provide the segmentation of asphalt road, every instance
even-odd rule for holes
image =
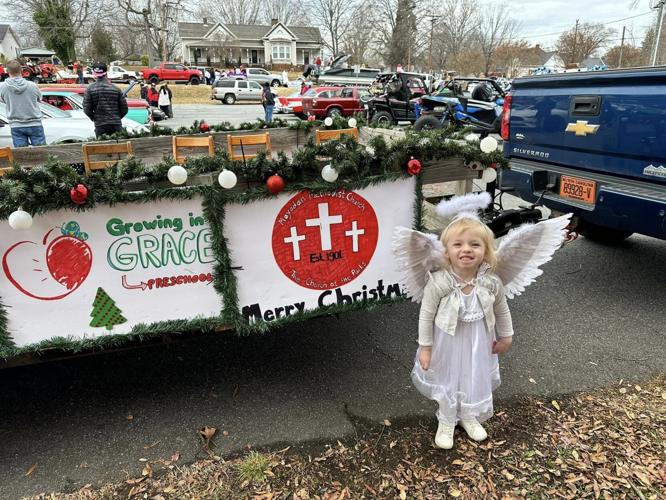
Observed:
[[[209,336],[184,341],[0,371],[1,410],[0,429],[0,498],[9,499],[45,491],[76,489],[84,484],[123,480],[139,474],[144,460],[168,459],[175,450],[181,453],[180,464],[203,456],[196,430],[205,425],[218,428],[216,453],[223,454],[254,446],[301,443],[353,435],[355,423],[433,417],[433,405],[419,396],[410,383],[409,374],[414,355],[418,306],[403,303],[365,312],[312,320],[290,328],[255,337]],[[560,250],[539,281],[510,303],[516,331],[514,347],[501,361],[503,382],[497,393],[497,406],[508,405],[512,396],[522,394],[557,394],[603,386],[618,381],[640,381],[666,371],[666,312],[663,301],[666,296],[666,242],[635,236],[618,248],[603,247],[582,238]],[[30,476],[24,475],[33,464],[38,464]]]
[[[254,121],[259,118],[264,119],[264,111],[262,105],[255,103],[238,103],[231,105],[224,104],[220,101],[211,101],[211,104],[174,104],[173,109],[174,118],[157,122],[159,126],[164,126],[175,129],[183,126],[190,127],[194,121],[203,119],[210,124],[216,124],[226,121],[236,126],[242,123]],[[274,118],[280,118],[288,120],[300,120],[291,114],[273,114]]]

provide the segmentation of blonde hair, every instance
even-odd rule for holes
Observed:
[[[446,247],[447,241],[456,236],[468,230],[474,231],[479,235],[485,246],[485,250],[484,261],[491,266],[493,272],[497,265],[497,258],[494,245],[494,235],[490,228],[479,220],[474,218],[465,217],[456,219],[445,228],[440,237],[441,243]],[[448,259],[444,259],[448,268],[449,263]]]

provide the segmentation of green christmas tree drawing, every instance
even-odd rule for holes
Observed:
[[[116,305],[115,303],[101,287],[98,288],[93,304],[93,309],[90,315],[92,319],[89,326],[96,327],[105,327],[108,331],[112,330],[113,326],[127,321],[127,319],[122,316],[121,311]]]

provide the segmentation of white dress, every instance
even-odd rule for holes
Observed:
[[[412,373],[412,380],[418,391],[426,397],[439,403],[437,418],[453,426],[461,419],[475,418],[480,422],[487,420],[493,415],[493,402],[492,393],[500,384],[498,354],[492,354],[492,347],[496,334],[487,330],[482,310],[474,289],[467,295],[458,288],[453,293],[460,293],[460,306],[457,325],[454,336],[448,335],[434,325],[433,346],[430,366],[428,370],[423,370],[419,361],[419,348]]]

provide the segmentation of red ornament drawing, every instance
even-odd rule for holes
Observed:
[[[341,189],[331,193],[313,193],[302,191],[291,198],[278,213],[273,227],[272,248],[277,265],[288,278],[302,287],[319,290],[333,289],[353,281],[367,268],[376,249],[379,231],[377,216],[371,204],[356,192]]]
[[[48,241],[53,229],[49,230],[42,239],[41,245],[46,247],[45,252],[40,254],[38,243],[26,240],[17,242],[8,248],[2,259],[2,268],[9,281],[22,293],[32,298],[40,300],[58,300],[67,296],[80,287],[87,277],[92,267],[92,252],[89,246],[85,241],[87,234],[79,232],[79,225],[73,221],[65,225],[61,229],[62,234],[49,242]],[[29,263],[34,273],[44,273],[43,265],[45,264],[50,277],[40,274],[34,276],[26,275],[26,258],[35,263]],[[21,252],[15,255],[15,251]]]
[[[284,190],[285,186],[285,181],[281,176],[277,175],[272,175],[267,179],[266,184],[268,191],[274,194],[276,194]]]

